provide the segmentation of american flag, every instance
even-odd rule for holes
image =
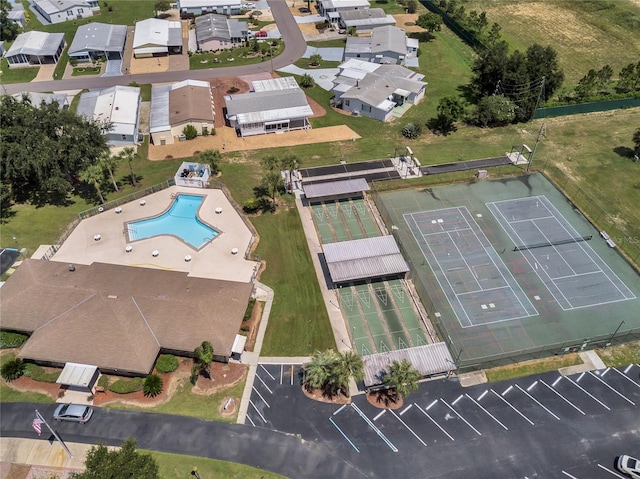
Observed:
[[[39,418],[37,417],[33,419],[32,425],[33,429],[37,432],[40,437],[42,430],[42,425],[44,422]]]

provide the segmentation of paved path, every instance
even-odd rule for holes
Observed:
[[[254,74],[264,71],[265,67],[262,63],[252,65],[216,68],[201,70],[170,71],[164,72],[130,75],[126,75],[122,77],[84,77],[54,81],[48,81],[10,84],[4,85],[7,95],[23,91],[36,91],[41,92],[91,88],[104,88],[121,84],[127,84],[134,81],[140,84],[175,82],[190,79],[203,80],[213,78],[230,77]],[[281,0],[268,0],[269,6],[278,26],[279,31],[285,44],[285,48],[282,54],[273,59],[273,68],[277,69],[293,63],[304,55],[306,48],[306,43],[285,1]]]

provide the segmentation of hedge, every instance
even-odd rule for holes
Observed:
[[[25,376],[29,377],[33,380],[39,382],[51,383],[55,383],[62,371],[58,371],[48,372],[41,367],[35,364],[29,363],[25,365]]]
[[[109,390],[115,393],[120,394],[127,394],[131,393],[136,392],[142,389],[143,383],[142,378],[133,378],[128,380],[122,379],[116,380],[113,384],[109,385]]]
[[[162,355],[157,359],[156,364],[156,370],[160,373],[167,373],[175,371],[178,368],[179,362],[177,358],[173,355],[168,354]]]
[[[17,348],[23,346],[27,340],[29,336],[22,334],[3,331],[0,334],[0,349],[4,349]]]

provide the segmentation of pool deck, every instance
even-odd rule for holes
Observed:
[[[141,199],[122,205],[120,214],[112,209],[83,220],[75,229],[51,260],[61,262],[83,264],[98,262],[187,272],[190,276],[240,282],[250,282],[258,266],[258,262],[245,260],[244,255],[252,239],[252,234],[222,191],[217,189],[205,189],[174,186],[144,197],[145,205],[140,204]],[[199,250],[194,249],[175,236],[159,236],[127,243],[125,224],[130,221],[158,215],[168,209],[174,196],[179,193],[206,196],[198,212],[200,219],[221,232],[216,238]],[[125,252],[127,245],[132,246],[132,251]],[[152,254],[153,250],[159,252],[155,258]],[[214,211],[218,208],[223,208],[219,214]],[[184,259],[190,255],[190,262]],[[235,247],[237,254],[231,252]]]

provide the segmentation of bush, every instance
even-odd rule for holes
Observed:
[[[232,85],[227,91],[228,94],[232,94],[238,92],[239,90],[240,89]]]
[[[18,348],[24,345],[29,336],[22,334],[3,331],[0,334],[0,349]]]
[[[105,375],[101,375],[98,380],[97,382],[97,386],[107,389],[108,389],[109,383],[109,377]]]
[[[173,355],[168,354],[162,355],[157,359],[156,364],[156,370],[160,373],[167,373],[175,371],[178,368],[179,362],[177,358]]]
[[[255,213],[259,210],[260,206],[260,202],[258,199],[252,198],[253,199],[249,199],[244,203],[243,207],[243,211],[246,213],[251,214]]]
[[[421,133],[421,128],[420,126],[413,123],[408,123],[402,130],[402,134],[405,138],[414,139],[419,137]]]
[[[25,365],[25,370],[24,374],[28,377],[35,381],[49,383],[55,383],[59,376],[61,371],[48,372],[43,368],[35,364],[30,363]]]
[[[145,396],[151,397],[155,397],[161,393],[163,389],[163,380],[159,375],[155,374],[151,374],[144,379],[143,386],[143,392]]]
[[[140,378],[133,378],[128,380],[122,379],[117,380],[109,386],[109,390],[115,393],[120,394],[127,394],[139,391],[143,388],[143,380]]]
[[[182,132],[185,136],[187,140],[191,140],[197,137],[198,135],[197,129],[192,125],[188,125],[184,127]]]
[[[253,311],[255,305],[256,299],[254,298],[250,298],[248,305],[243,317],[243,321],[245,321],[249,320]]]
[[[21,377],[24,373],[25,366],[21,358],[15,358],[10,360],[3,364],[0,370],[0,374],[4,380],[10,382]]]

